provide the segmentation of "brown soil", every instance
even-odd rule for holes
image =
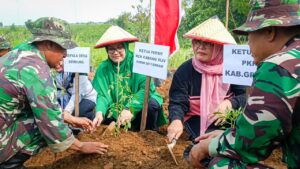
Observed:
[[[182,157],[183,149],[190,143],[184,139],[179,140],[173,150],[179,164],[179,166],[176,166],[166,146],[167,142],[166,141],[165,132],[162,134],[152,131],[134,132],[122,132],[117,138],[111,133],[106,133],[102,139],[100,136],[106,126],[102,126],[99,130],[92,134],[81,134],[77,137],[83,141],[100,141],[110,146],[109,147],[108,153],[104,155],[84,155],[71,151],[54,154],[48,148],[40,154],[30,159],[25,165],[30,169],[95,169],[119,169],[123,168],[138,169],[138,168],[149,169],[157,168],[162,169],[173,168],[182,169],[186,169],[190,168],[187,162]]]
[[[117,138],[110,133],[106,133],[105,137],[100,137],[101,134],[106,126],[101,126],[97,131],[91,134],[79,134],[78,139],[82,141],[100,141],[108,145],[109,145],[108,153],[104,155],[83,155],[73,151],[67,151],[55,154],[48,149],[47,149],[40,154],[31,158],[25,165],[30,169],[82,169],[119,169],[124,168],[133,169],[137,169],[141,168],[146,169],[187,169],[191,168],[183,158],[182,154],[186,146],[190,144],[185,133],[179,140],[173,150],[179,165],[176,166],[166,146],[166,126],[162,127],[159,133],[151,131],[135,132],[122,132]],[[277,148],[268,159],[262,163],[277,169],[284,169],[287,167],[281,161],[281,151]],[[164,99],[164,103],[163,108],[168,116],[168,95],[171,79],[167,79],[158,89],[159,93],[161,93]]]

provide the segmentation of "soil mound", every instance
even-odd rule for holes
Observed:
[[[104,155],[86,155],[77,153],[73,151],[68,151],[54,154],[48,148],[40,154],[31,158],[25,165],[30,169],[102,169],[122,169],[126,168],[135,169],[141,168],[146,169],[151,169],[155,168],[164,169],[170,168],[185,169],[191,168],[183,158],[182,154],[184,149],[190,142],[183,139],[180,139],[173,150],[179,164],[179,166],[176,166],[166,146],[167,142],[165,134],[160,134],[157,132],[152,131],[134,132],[128,131],[127,133],[123,132],[117,137],[111,133],[107,132],[104,137],[101,137],[102,132],[106,126],[101,126],[99,130],[91,134],[79,134],[78,139],[84,141],[93,141],[97,140],[109,145],[108,153]]]

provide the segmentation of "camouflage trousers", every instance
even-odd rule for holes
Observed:
[[[19,152],[22,153],[30,155],[34,155],[40,152],[43,148],[47,146],[47,145],[37,126],[33,117],[28,117],[24,116],[26,117],[21,117],[14,121],[8,120],[6,122],[0,123],[1,132],[0,133],[1,138],[2,142],[0,142],[0,163],[4,161],[6,161]],[[3,129],[2,128],[3,126],[7,127]],[[1,120],[0,118],[0,122],[2,122]]]
[[[271,167],[269,167],[262,164],[257,163],[255,164],[250,164],[244,163],[238,160],[234,160],[229,158],[223,157],[215,157],[210,163],[208,168],[211,169],[274,169]]]

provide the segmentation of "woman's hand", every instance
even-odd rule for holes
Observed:
[[[204,134],[196,138],[195,141],[198,142],[202,140],[209,139],[211,139],[224,133],[224,130],[214,130],[214,131]]]
[[[95,118],[94,118],[92,123],[93,131],[96,130],[97,127],[99,127],[103,120],[103,116],[101,111],[99,112],[97,112]]]
[[[180,137],[183,132],[183,125],[181,121],[182,120],[173,120],[169,126],[168,128],[168,132],[167,136],[170,142],[175,138],[176,140]]]
[[[216,126],[222,124],[224,121],[224,119],[220,117],[225,116],[226,110],[230,110],[232,109],[232,105],[230,101],[230,100],[225,99],[225,100],[220,103],[215,111],[209,114],[208,117],[211,121],[214,121]]]
[[[129,122],[130,122],[133,116],[131,112],[128,110],[124,109],[124,111],[123,109],[117,121],[118,126],[123,125],[124,125]]]

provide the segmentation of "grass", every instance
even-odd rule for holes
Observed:
[[[71,28],[73,36],[73,40],[80,46],[85,47],[91,47],[91,65],[95,70],[103,60],[107,59],[107,55],[104,48],[97,49],[93,49],[96,43],[102,35],[110,26],[110,24],[103,24],[87,23],[85,24],[71,24]],[[16,26],[12,25],[14,26],[4,27],[0,28],[0,35],[4,35],[11,43],[13,47],[23,42],[27,41],[31,37],[31,33],[23,26]],[[170,58],[169,63],[169,69],[175,69],[180,66],[183,62],[187,60],[193,56],[192,49],[191,48],[187,49],[180,49],[175,55]],[[130,46],[130,50],[134,52],[134,45],[133,42]]]

